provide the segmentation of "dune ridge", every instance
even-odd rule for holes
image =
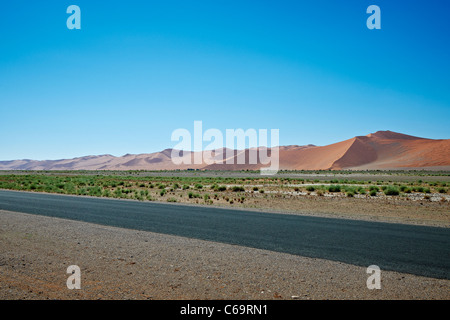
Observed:
[[[364,136],[359,136],[339,142],[324,146],[307,145],[303,146],[294,145],[275,147],[279,152],[279,166],[281,170],[338,170],[349,169],[358,170],[383,169],[387,170],[400,169],[429,169],[450,170],[450,139],[429,139],[388,131],[380,131]],[[176,150],[180,157],[185,160],[190,160],[191,164],[184,163],[177,165],[172,162],[172,149],[166,149],[160,152],[145,154],[129,154],[119,157],[111,155],[86,156],[71,159],[51,160],[22,160],[0,161],[0,170],[177,170],[195,169],[210,170],[258,170],[263,167],[268,167],[259,161],[259,154],[266,154],[270,157],[273,150],[264,147],[241,150],[232,150],[224,148],[210,151],[203,151],[203,155],[199,155],[199,152],[183,151]],[[251,152],[256,152],[258,161],[254,163],[249,163],[249,156]],[[245,156],[245,164],[238,164],[238,158]],[[201,163],[197,163],[193,160],[199,157],[203,156]]]

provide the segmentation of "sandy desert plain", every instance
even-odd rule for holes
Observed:
[[[130,229],[118,228],[90,223],[2,210],[0,216],[0,243],[2,248],[0,258],[0,298],[6,299],[450,299],[450,281],[392,271],[383,271],[382,290],[368,290],[366,268],[342,262],[301,256],[223,243]],[[0,189],[16,190],[27,192],[109,198],[113,201],[158,202],[174,206],[181,205],[240,209],[279,214],[317,216],[448,228],[450,224],[450,172],[442,171],[282,171],[274,176],[261,176],[258,171],[220,171],[198,170],[174,171],[4,171],[0,176]],[[65,284],[66,278],[65,269],[70,264],[82,265],[83,279],[82,290],[68,290]]]

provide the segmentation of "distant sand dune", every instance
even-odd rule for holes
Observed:
[[[380,131],[366,136],[359,136],[340,142],[325,146],[316,146],[312,145],[302,146],[278,146],[280,170],[308,170],[373,169],[416,169],[423,168],[445,170],[450,170],[450,139],[435,140],[416,137],[390,131]],[[257,170],[265,166],[258,161],[253,164],[249,162],[250,151],[271,155],[271,149],[263,148],[239,150],[218,149],[213,152],[204,152],[203,157],[206,161],[197,164],[193,162],[197,153],[186,151],[179,151],[180,157],[186,160],[190,160],[191,164],[185,164],[175,165],[171,159],[172,149],[167,149],[160,152],[148,154],[126,155],[119,157],[110,155],[88,156],[71,159],[37,161],[38,160],[24,160],[0,161],[0,170],[177,170],[196,169],[219,170]],[[245,156],[245,164],[238,164],[239,156]],[[217,159],[224,160],[213,163]]]

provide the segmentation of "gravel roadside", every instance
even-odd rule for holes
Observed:
[[[367,277],[366,268],[333,261],[303,257],[257,249],[147,232],[103,226],[88,223],[0,210],[0,299],[446,299],[450,299],[450,281],[423,277],[382,270],[381,290],[369,290],[366,286]],[[78,265],[81,269],[81,290],[69,290],[66,286],[68,265]]]

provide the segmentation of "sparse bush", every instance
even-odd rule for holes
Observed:
[[[391,186],[387,187],[384,191],[385,195],[399,195],[399,190],[397,188]]]
[[[113,194],[114,197],[119,198],[122,196],[122,190],[120,189],[116,189]]]
[[[189,192],[188,195],[189,198],[200,198],[201,196],[200,194],[192,193],[194,192]]]
[[[339,185],[331,185],[328,187],[328,191],[331,192],[340,192],[341,190],[341,186]]]

